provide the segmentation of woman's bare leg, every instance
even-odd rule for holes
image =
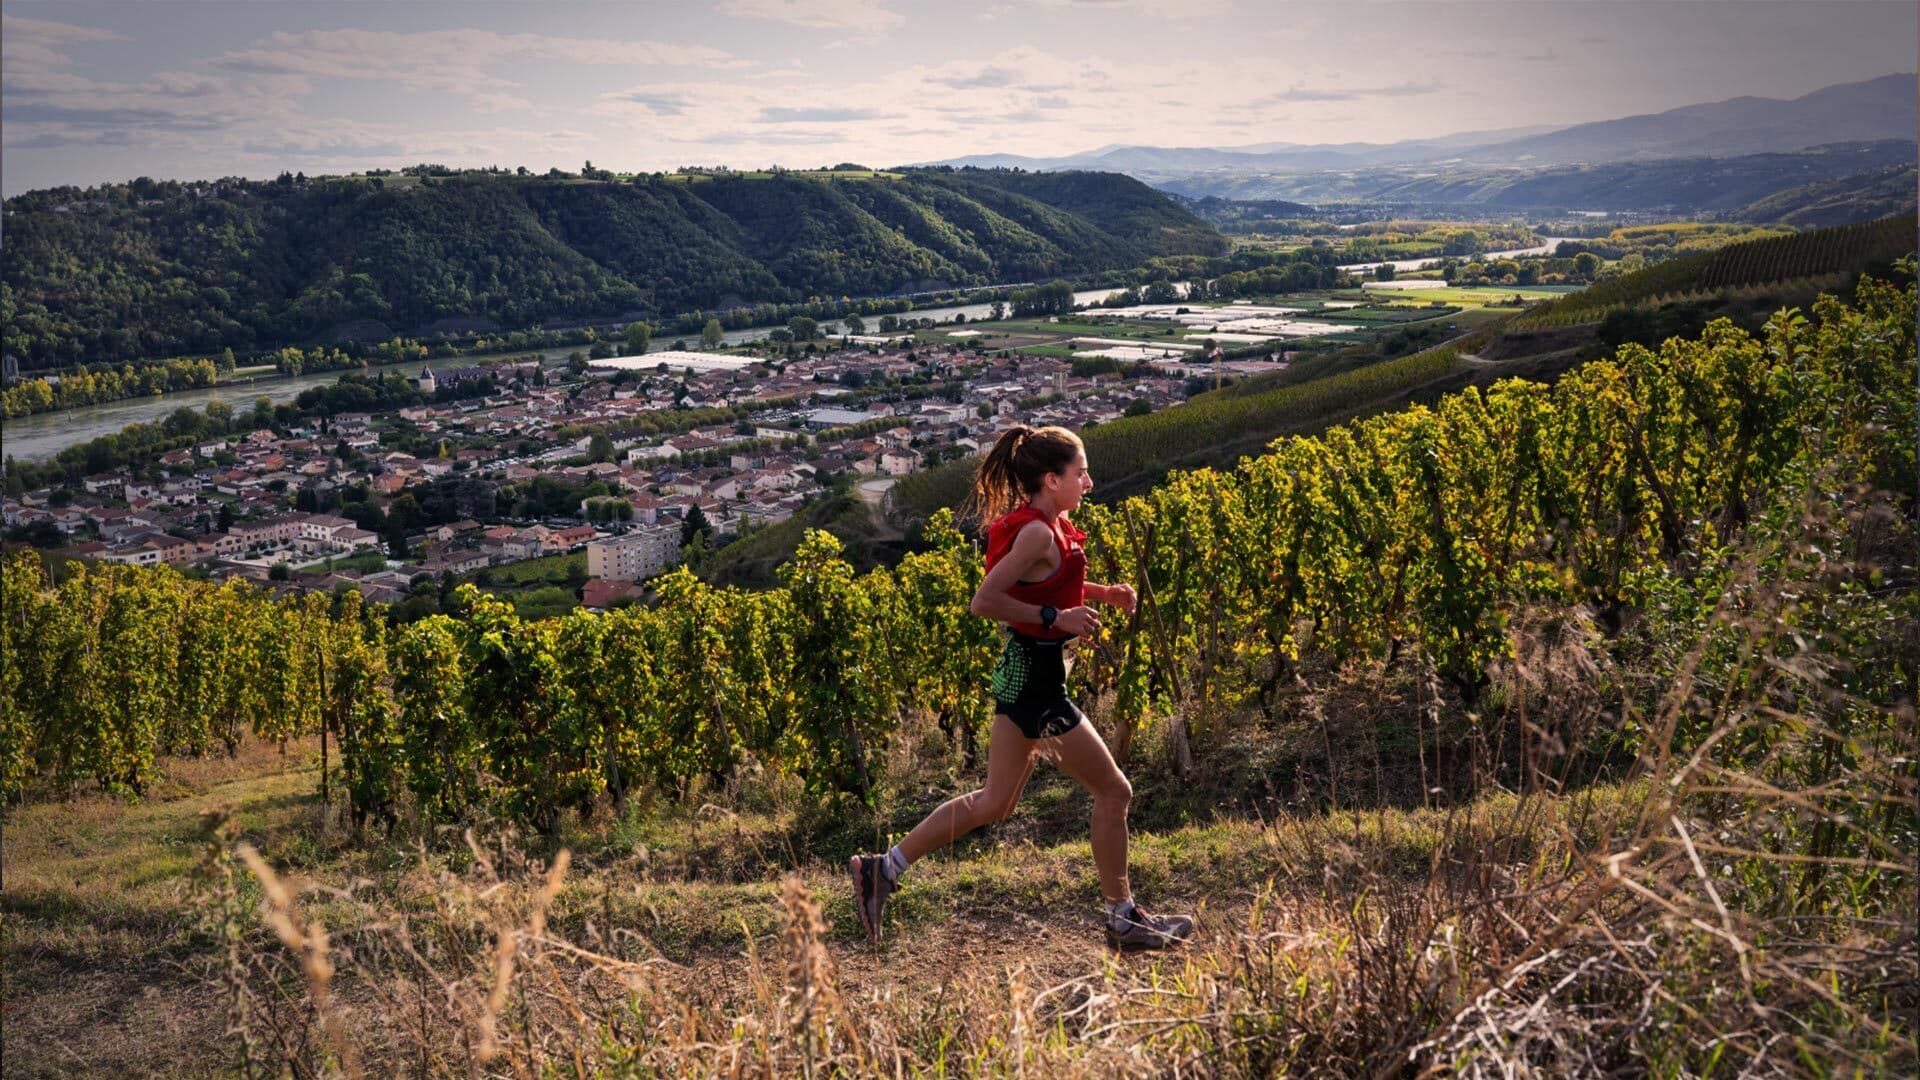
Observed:
[[[1089,722],[1082,722],[1061,736],[1042,743],[1041,752],[1091,792],[1094,801],[1091,825],[1091,847],[1104,898],[1112,905],[1131,898],[1128,876],[1128,836],[1127,817],[1132,791],[1129,781],[1116,765],[1105,742]]]
[[[1016,804],[1035,763],[1036,741],[1027,738],[1005,714],[996,714],[991,727],[987,783],[985,787],[951,799],[932,812],[898,844],[901,854],[913,862],[983,825],[1006,818]]]

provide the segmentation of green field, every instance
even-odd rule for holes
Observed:
[[[1466,306],[1480,306],[1510,300],[1517,295],[1528,302],[1555,299],[1572,291],[1579,291],[1579,287],[1542,286],[1473,286],[1410,290],[1366,290],[1365,295],[1367,299],[1379,302],[1389,298],[1400,307],[1410,303],[1423,305],[1434,300]]]
[[[517,613],[524,618],[539,618],[562,614],[579,606],[576,590],[586,579],[586,556],[584,551],[536,558],[479,571],[462,579],[473,581],[484,590],[514,604]]]
[[[584,575],[586,564],[585,552],[572,553],[539,557],[492,568],[488,572],[494,585],[520,587],[539,585],[564,584],[573,574]]]

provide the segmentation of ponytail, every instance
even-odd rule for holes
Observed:
[[[1018,424],[1004,432],[977,468],[970,491],[962,508],[962,517],[988,523],[1014,509],[1043,487],[1045,475],[1063,472],[1083,449],[1080,439],[1065,428],[1054,426],[1039,428]]]

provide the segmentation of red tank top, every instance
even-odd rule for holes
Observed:
[[[1019,582],[1007,591],[1007,595],[1016,600],[1041,606],[1052,606],[1061,611],[1084,604],[1086,557],[1082,544],[1087,536],[1064,518],[1059,518],[1052,530],[1061,558],[1060,565],[1044,580],[1036,582]],[[1009,551],[1017,534],[1030,522],[1046,523],[1045,514],[1028,504],[1009,513],[989,526],[985,565],[989,572]],[[1008,624],[1016,631],[1029,636],[1050,639],[1062,639],[1074,636],[1058,628],[1044,629],[1037,622]]]

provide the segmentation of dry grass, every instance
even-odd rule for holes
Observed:
[[[1352,811],[1266,821],[1226,819],[1136,838],[1135,885],[1165,907],[1200,911],[1205,937],[1178,956],[1118,959],[1096,941],[1092,860],[1084,840],[990,839],[916,866],[877,948],[862,940],[836,863],[806,858],[794,874],[769,859],[757,876],[685,874],[674,855],[611,835],[577,861],[530,856],[508,836],[435,851],[342,849],[291,877],[233,843],[237,832],[271,848],[316,826],[311,800],[280,801],[279,786],[313,776],[266,759],[256,777],[213,774],[195,795],[133,808],[96,799],[29,809],[31,849],[8,844],[9,1002],[34,1011],[8,1015],[8,1075],[266,1073],[305,1075],[725,1075],[926,1074],[1088,1076],[1386,1071],[1457,1064],[1470,1073],[1515,1060],[1547,1072],[1604,1071],[1626,1060],[1658,1060],[1660,1024],[1721,1021],[1727,1002],[1699,1010],[1662,982],[1689,977],[1720,938],[1717,916],[1701,928],[1691,859],[1646,858],[1664,837],[1623,836],[1668,803],[1653,786],[1593,787],[1565,797],[1497,793],[1450,808]],[[89,921],[110,909],[116,884],[151,911],[140,928],[55,964],[49,943],[73,932],[25,901],[54,891],[47,868],[66,859],[68,826],[94,843],[84,889],[65,897]],[[223,799],[242,809],[235,828],[214,831],[197,909],[169,887],[136,885],[156,813],[176,828]],[[1878,963],[1892,980],[1916,978],[1911,945],[1839,938],[1794,957],[1768,956],[1764,980],[1808,979],[1808,957]],[[780,830],[767,820],[711,811],[649,818],[647,832],[698,851]],[[1911,1053],[1911,1028],[1891,1032],[1888,1062]]]
[[[1421,888],[1431,868],[1501,844],[1517,868],[1539,863],[1562,832],[1587,833],[1630,801],[1615,789],[1550,808],[1499,795],[1458,810],[1358,812],[1284,821],[1225,819],[1136,838],[1135,887],[1165,907],[1201,911],[1210,936],[1193,958],[1116,963],[1098,943],[1095,876],[1082,825],[1024,823],[921,864],[889,910],[889,938],[876,949],[860,938],[837,860],[804,857],[793,874],[780,823],[765,815],[656,809],[631,831],[574,838],[588,850],[544,902],[552,868],[503,838],[478,848],[353,847],[324,822],[306,747],[287,756],[253,750],[236,762],[175,762],[166,798],[131,804],[98,795],[16,809],[6,833],[7,1075],[209,1073],[239,1066],[235,986],[254,1060],[386,1073],[402,1063],[434,1073],[478,1067],[494,1023],[495,1057],[524,1062],[603,1060],[602,1033],[635,1032],[634,995],[675,1014],[681,1038],[721,1039],[739,1015],[758,1015],[770,1027],[728,1053],[844,1057],[844,1018],[794,1044],[795,1009],[817,1026],[836,1009],[892,1031],[863,1037],[900,1060],[937,1061],[942,1050],[918,1043],[919,1024],[953,1027],[952,1062],[1015,1067],[989,1017],[966,1012],[984,1000],[1013,1008],[1016,982],[1035,1024],[1058,1002],[1133,987],[1114,1002],[1144,1001],[1130,981],[1157,973],[1228,971],[1247,927],[1298,935],[1347,908],[1355,869],[1402,891]],[[1040,1024],[1023,1054],[1064,1065],[1060,1028]],[[226,823],[196,896],[188,883],[206,851],[206,810]],[[1035,804],[1068,799],[1064,780],[1036,777]],[[1146,1069],[1151,1058],[1128,1053],[1076,1064]],[[266,854],[250,873],[231,858],[236,842]],[[793,971],[805,971],[814,997],[790,998]],[[1117,1022],[1096,1002],[1077,1025]],[[677,1072],[665,1049],[648,1050],[660,1071]],[[727,1072],[730,1061],[711,1056],[697,1066]],[[764,855],[714,855],[732,845]]]
[[[296,854],[314,851],[323,835],[310,747],[292,743],[286,752],[258,743],[245,746],[237,757],[172,761],[154,796],[136,804],[98,794],[10,809],[0,850],[5,968],[5,1071],[8,1076],[95,1074],[142,1075],[184,1070],[223,1038],[217,1006],[204,985],[198,957],[203,944],[187,892],[188,878],[202,855],[200,814],[213,802],[232,805],[237,826],[261,843]]]

